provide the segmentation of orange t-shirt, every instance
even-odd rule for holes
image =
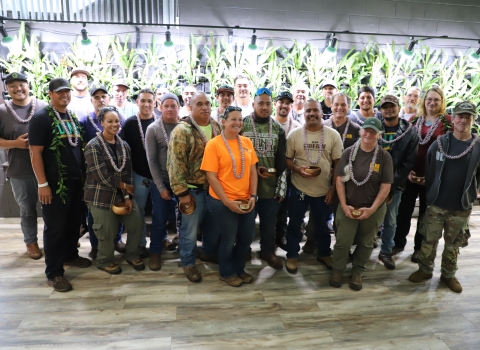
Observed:
[[[201,166],[201,170],[217,173],[217,177],[226,195],[229,200],[242,199],[249,199],[251,194],[250,191],[250,166],[259,162],[252,143],[250,139],[246,137],[240,136],[241,143],[244,150],[244,173],[242,178],[238,179],[233,175],[233,162],[221,135],[219,135],[210,140],[206,146]],[[227,141],[236,161],[237,176],[241,173],[241,155],[237,139]],[[219,199],[219,198],[210,186],[209,192],[212,197]]]

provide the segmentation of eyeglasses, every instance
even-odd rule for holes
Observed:
[[[272,95],[272,91],[267,88],[260,88],[256,91],[255,96],[263,95],[261,94],[266,94],[271,97]]]

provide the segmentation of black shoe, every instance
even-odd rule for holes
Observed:
[[[392,249],[392,256],[394,256],[398,254],[399,253],[404,251],[404,247],[402,247],[394,246]]]
[[[218,264],[218,256],[214,255],[208,255],[201,253],[200,258],[201,261],[206,262],[211,262],[217,264]]]
[[[91,259],[96,259],[98,252],[98,247],[94,247],[92,246],[91,250],[88,255]]]
[[[52,279],[53,280],[47,279],[47,284],[52,287],[55,291],[60,292],[66,292],[72,290],[72,286],[63,276],[59,276]]]
[[[117,251],[119,253],[126,253],[126,246],[124,242],[120,240],[121,241],[116,242],[115,245],[115,251]]]
[[[141,271],[145,269],[145,265],[142,259],[136,259],[138,260],[128,261],[127,259],[127,263],[133,267],[135,271]]]
[[[89,259],[78,256],[78,257],[73,260],[64,262],[64,265],[77,267],[80,268],[86,268],[90,266],[91,265],[91,261]]]
[[[281,250],[287,251],[287,250],[286,246],[287,242],[285,237],[281,237],[283,238],[277,239],[275,244],[279,247],[277,248],[283,249]]]
[[[380,261],[382,261],[384,264],[385,268],[392,270],[394,270],[396,267],[395,263],[392,258],[392,255],[390,254],[388,255],[382,252],[380,252],[378,257]]]
[[[149,257],[149,252],[147,248],[148,247],[140,247],[141,251],[140,259],[145,259]]]

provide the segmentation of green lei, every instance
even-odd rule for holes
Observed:
[[[47,108],[49,116],[52,118],[52,129],[53,139],[49,149],[55,152],[55,156],[58,169],[58,179],[59,179],[57,183],[58,187],[56,191],[63,203],[65,203],[67,196],[66,191],[69,189],[65,186],[66,176],[66,166],[62,162],[60,147],[65,147],[65,145],[62,141],[60,131],[58,131],[62,129],[61,123],[55,115],[53,109],[50,104]],[[73,112],[70,111],[70,115],[71,115],[76,127],[79,134],[79,141],[82,141],[82,134],[80,125],[76,116]]]
[[[444,134],[445,133],[451,129],[451,123],[447,120],[445,115],[441,115],[440,118],[443,125]],[[418,115],[417,115],[412,118],[411,122],[414,126],[415,125],[418,120],[420,116]]]

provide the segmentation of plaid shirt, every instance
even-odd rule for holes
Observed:
[[[133,184],[132,172],[131,155],[130,148],[126,142],[122,140],[126,150],[126,163],[124,168],[121,173],[116,172],[111,164],[107,154],[98,138],[102,137],[99,131],[96,137],[91,140],[86,146],[84,152],[86,163],[86,178],[84,196],[84,202],[90,203],[94,206],[106,209],[110,209],[115,203],[123,201],[124,197],[128,192],[118,189],[120,182],[128,184]],[[123,161],[121,146],[117,141],[116,145],[117,159],[117,168],[121,165]]]

